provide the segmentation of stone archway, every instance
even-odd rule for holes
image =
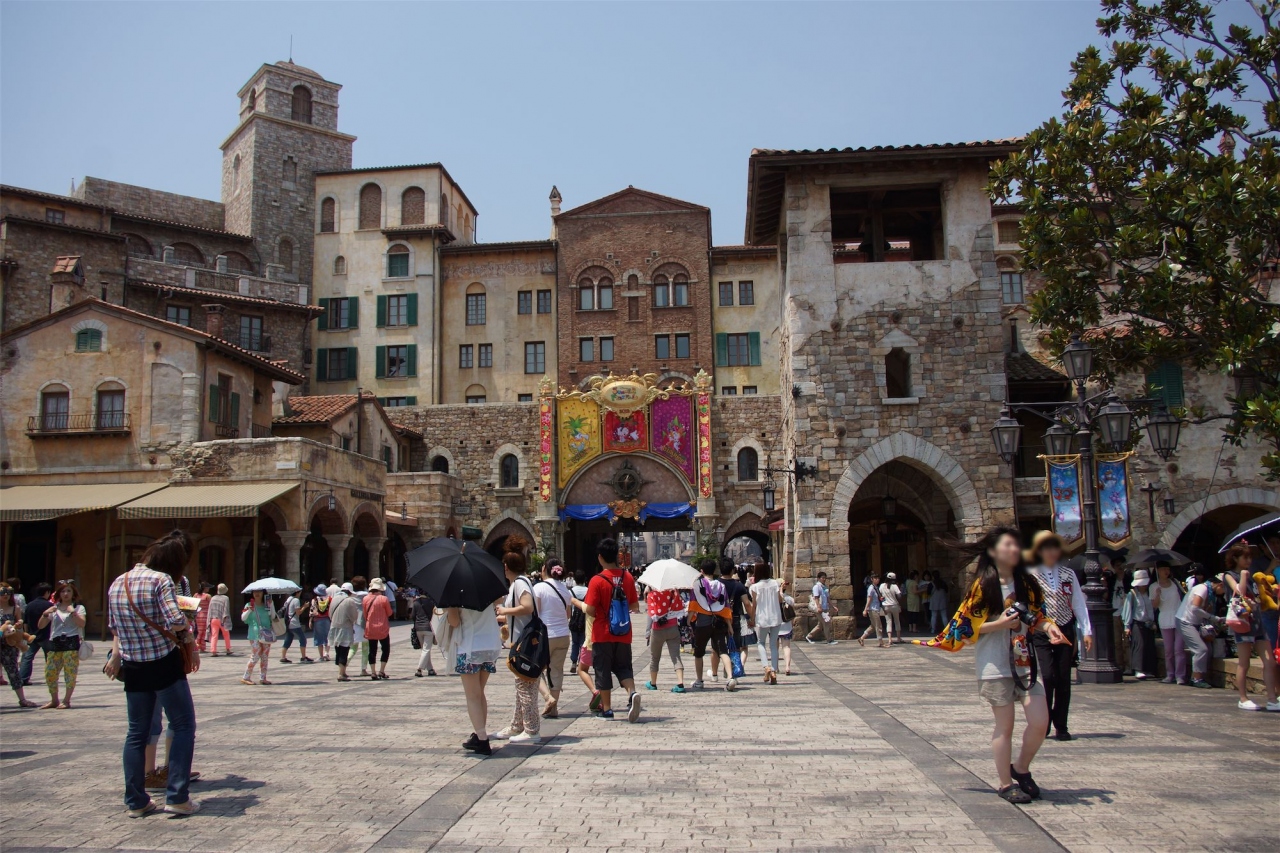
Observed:
[[[1166,527],[1160,538],[1158,547],[1171,548],[1185,530],[1202,517],[1214,511],[1236,505],[1258,509],[1260,514],[1266,511],[1280,510],[1280,492],[1264,489],[1242,487],[1224,490],[1192,503],[1180,512]]]
[[[508,537],[515,535],[524,539],[531,545],[536,545],[537,541],[529,525],[517,514],[508,510],[489,528],[483,539],[485,549],[495,556],[501,558],[504,552],[505,542]]]

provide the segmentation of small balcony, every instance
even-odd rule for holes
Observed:
[[[220,423],[215,423],[214,430],[215,436],[219,438],[234,439],[239,437],[239,428]]]
[[[271,336],[258,331],[253,331],[234,329],[224,330],[222,338],[232,344],[255,353],[268,354],[272,352],[272,343]]]
[[[271,425],[261,425],[254,422],[251,426],[251,438],[257,439],[262,438],[272,438],[273,434]]]
[[[49,437],[91,435],[128,435],[131,431],[131,414],[126,412],[102,412],[94,414],[49,414],[28,416],[27,434],[32,437]]]

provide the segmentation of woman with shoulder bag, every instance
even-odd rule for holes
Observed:
[[[542,580],[533,585],[533,589],[537,611],[547,630],[550,661],[546,679],[538,682],[540,693],[545,704],[542,714],[543,718],[553,719],[558,717],[558,702],[563,687],[564,663],[572,642],[570,624],[572,593],[564,583],[565,569],[558,559],[552,558],[544,563],[541,572]]]
[[[255,589],[251,594],[251,598],[245,605],[240,618],[248,627],[249,657],[241,682],[247,685],[253,685],[252,675],[255,665],[259,665],[261,685],[270,685],[267,675],[272,643],[276,640],[272,625],[273,609],[264,591]]]
[[[40,707],[44,709],[60,708],[69,710],[76,683],[80,658],[81,634],[87,620],[85,608],[79,604],[78,591],[72,581],[59,581],[55,587],[52,599],[53,604],[39,619],[38,628],[49,628],[49,638],[46,645],[45,672],[45,681],[51,697],[50,702]],[[63,673],[65,684],[65,693],[60,705],[57,685],[59,672]]]
[[[6,583],[0,583],[0,662],[19,703],[21,708],[34,708],[38,704],[25,698],[23,682],[19,670],[19,660],[22,646],[27,635],[23,621],[22,608],[16,603],[14,589]]]
[[[764,683],[776,685],[779,663],[779,635],[782,624],[782,593],[777,581],[772,578],[772,567],[767,563],[756,566],[756,581],[749,590],[755,613],[755,626],[758,638],[759,655],[764,669]]]
[[[677,694],[687,692],[683,683],[684,669],[681,655],[679,618],[683,614],[685,605],[677,590],[650,590],[645,593],[646,610],[651,628],[649,644],[650,654],[650,680],[644,685],[647,690],[657,690],[659,664],[665,647],[675,671],[677,683],[670,691]]]
[[[780,654],[782,658],[784,676],[791,676],[792,650],[791,646],[794,632],[794,620],[797,614],[794,597],[787,593],[788,583],[785,579],[779,582],[781,599],[780,613],[782,620],[778,635]]]
[[[1155,626],[1155,613],[1149,596],[1150,576],[1147,570],[1139,569],[1134,574],[1130,590],[1125,596],[1121,618],[1125,628],[1124,635],[1130,642],[1130,657],[1138,680],[1143,681],[1156,675]]]
[[[411,613],[413,621],[413,634],[417,639],[418,647],[421,651],[419,662],[414,677],[422,677],[425,671],[428,676],[437,676],[432,664],[431,654],[434,641],[433,631],[434,603],[426,594],[419,591],[418,595],[414,597],[411,607]]]
[[[526,560],[519,551],[510,550],[502,557],[507,580],[510,585],[508,595],[497,609],[498,617],[506,619],[511,645],[515,645],[535,610],[532,584],[526,576]],[[509,726],[489,737],[496,739],[509,739],[515,742],[540,743],[540,718],[537,706],[538,698],[538,681],[515,675],[516,702],[512,720]]]
[[[1262,661],[1267,711],[1280,711],[1280,702],[1277,698],[1276,663],[1270,641],[1262,623],[1262,609],[1259,598],[1259,586],[1250,570],[1252,562],[1251,550],[1246,543],[1238,542],[1228,550],[1225,563],[1228,571],[1222,576],[1233,593],[1228,608],[1228,626],[1232,631],[1237,651],[1236,685],[1239,696],[1238,709],[1250,711],[1260,711],[1264,708],[1249,697],[1247,686],[1247,675],[1255,648],[1259,651]],[[1243,624],[1245,631],[1237,630]]]

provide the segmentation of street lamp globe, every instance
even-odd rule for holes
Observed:
[[[884,518],[895,518],[897,511],[897,499],[886,493],[881,502],[882,514]]]
[[[1133,419],[1133,414],[1129,408],[1113,394],[1109,394],[1108,401],[1097,413],[1096,420],[1099,425],[1104,443],[1114,451],[1119,452],[1128,445],[1132,431]]]
[[[1162,460],[1168,460],[1176,451],[1180,435],[1181,420],[1161,406],[1148,417],[1147,422],[1149,437],[1154,450]]]
[[[1070,380],[1077,383],[1085,382],[1093,372],[1093,349],[1081,341],[1078,335],[1072,335],[1070,342],[1063,350],[1061,357],[1065,372]]]
[[[1066,456],[1070,451],[1071,441],[1073,434],[1071,430],[1060,422],[1056,422],[1047,429],[1044,435],[1046,448],[1050,456]]]
[[[776,486],[772,479],[768,479],[762,485],[762,496],[764,508],[766,512],[773,512],[776,508]]]
[[[1012,413],[1007,405],[1002,409],[1001,414],[990,431],[998,454],[1004,462],[1011,464],[1016,456],[1020,439],[1021,425],[1017,420],[1012,417]]]

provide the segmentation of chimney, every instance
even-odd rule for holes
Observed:
[[[55,265],[50,274],[50,314],[90,297],[84,286],[84,277],[80,256],[60,256],[55,260]]]
[[[557,187],[553,185],[549,198],[551,210],[552,223],[551,228],[550,239],[554,240],[557,239],[557,229],[555,219],[561,212],[561,205],[562,197]]]
[[[206,324],[205,331],[210,335],[219,338],[224,338],[224,318],[225,306],[218,304],[208,304],[203,306],[206,312]]]

